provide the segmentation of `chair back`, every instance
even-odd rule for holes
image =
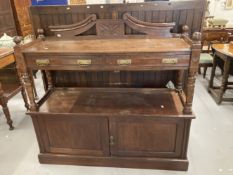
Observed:
[[[202,36],[202,52],[205,53],[211,53],[211,44],[220,43],[227,43],[229,40],[230,35],[227,31],[221,30],[216,31],[206,30],[207,31],[203,31]],[[208,49],[205,49],[206,48]]]

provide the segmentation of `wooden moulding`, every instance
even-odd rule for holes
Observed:
[[[53,32],[54,32],[57,37],[61,37],[65,36],[66,37],[70,37],[78,35],[83,33],[87,31],[91,28],[96,24],[96,18],[97,18],[95,14],[91,14],[85,19],[80,22],[69,25],[63,25],[53,26],[49,26],[49,29]]]
[[[74,155],[52,154],[46,153],[42,153],[38,155],[40,163],[47,164],[55,164],[70,165],[74,165],[95,166],[115,167],[128,168],[136,168],[153,169],[172,170],[183,171],[187,171],[189,163],[187,159],[177,159],[155,158],[146,158],[118,157],[91,157]]]
[[[155,23],[145,22],[137,19],[132,16],[128,13],[126,13],[123,15],[123,19],[126,24],[131,28],[137,31],[145,34],[152,35],[159,37],[172,37],[171,30],[175,25],[175,23]]]

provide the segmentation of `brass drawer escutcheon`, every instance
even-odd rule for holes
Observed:
[[[178,59],[176,58],[164,58],[163,60],[162,58],[162,63],[165,64],[177,64],[178,63]]]
[[[37,59],[36,62],[37,66],[48,66],[50,64],[50,60],[48,59]]]
[[[87,66],[92,64],[92,61],[87,59],[85,60],[80,60],[82,59],[78,60],[77,59],[77,64],[81,66]]]
[[[118,59],[117,62],[118,65],[121,65],[123,66],[126,65],[124,66],[131,65],[132,61],[131,63],[131,59]]]

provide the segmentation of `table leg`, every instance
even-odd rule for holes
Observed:
[[[213,84],[216,70],[217,65],[216,56],[214,55],[213,61],[213,65],[210,78],[209,85],[209,89],[212,88],[213,88]]]
[[[222,82],[219,95],[217,101],[218,104],[221,104],[223,97],[224,94],[226,90],[227,86],[228,78],[229,78],[230,64],[230,59],[227,58],[224,63],[224,68],[223,73]]]
[[[3,91],[1,83],[0,84],[0,104],[2,105],[3,111],[7,120],[7,124],[11,127],[8,129],[12,130],[14,129],[13,124],[13,120],[12,122],[10,114],[7,104],[7,100],[4,96],[4,91]]]

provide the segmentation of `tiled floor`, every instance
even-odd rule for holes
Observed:
[[[9,131],[1,110],[0,112],[0,175],[78,175],[76,174],[85,175],[138,175],[233,175],[233,103],[224,103],[218,107],[206,90],[208,81],[199,76],[196,85],[194,104],[194,110],[197,117],[193,122],[191,130],[188,156],[190,161],[189,171],[185,172],[152,170],[114,168],[94,167],[72,166],[50,165],[42,165],[38,163],[37,155],[39,151],[35,135],[30,117],[29,117],[24,114],[25,110],[22,105],[23,101],[21,100],[19,95],[12,99],[9,104],[11,111],[13,121],[16,128],[14,131]]]

